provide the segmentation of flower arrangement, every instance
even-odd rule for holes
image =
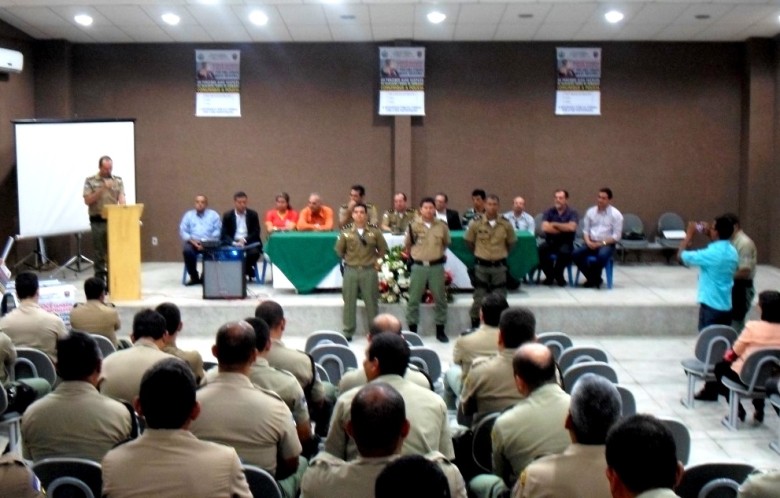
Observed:
[[[396,246],[389,249],[384,257],[378,260],[379,267],[378,276],[378,281],[380,296],[380,302],[390,304],[408,300],[410,277],[402,246]],[[445,288],[448,303],[453,301],[452,276],[451,272],[445,270]],[[428,304],[435,302],[433,296],[428,288],[423,295],[421,302]]]

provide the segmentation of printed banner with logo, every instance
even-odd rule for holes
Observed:
[[[425,48],[419,47],[379,47],[379,64],[380,80],[379,115],[402,115],[425,116],[424,100]]]
[[[195,50],[196,68],[195,72],[196,82],[196,117],[240,117],[240,50]]]
[[[555,115],[600,115],[601,48],[565,48],[559,47],[556,49],[557,55],[557,83]]]

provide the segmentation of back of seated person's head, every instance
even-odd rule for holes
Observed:
[[[106,291],[106,284],[104,280],[100,278],[96,277],[90,277],[85,281],[84,285],[84,289],[85,295],[87,300],[95,300],[100,299],[101,295]]]
[[[220,327],[217,333],[214,353],[221,368],[242,367],[248,363],[256,350],[256,346],[257,342],[255,330],[250,324],[244,321],[238,322],[230,322],[225,324]]]
[[[378,476],[375,485],[375,498],[450,498],[451,494],[447,478],[437,464],[420,455],[405,455],[388,464]]]
[[[137,340],[143,337],[149,338],[156,341],[162,338],[166,332],[166,322],[164,317],[156,311],[151,309],[145,309],[140,311],[134,316],[132,334],[134,339]]]
[[[509,307],[506,298],[499,294],[491,291],[484,299],[481,305],[482,320],[487,326],[498,327],[500,322],[502,312]]]
[[[571,429],[575,436],[577,443],[589,445],[604,445],[609,429],[620,419],[622,404],[620,394],[614,384],[605,378],[589,373],[579,378],[572,391],[570,402],[570,415]]]
[[[388,313],[383,313],[376,316],[371,322],[369,326],[368,336],[372,337],[380,333],[387,332],[391,332],[401,336],[402,330],[402,325],[399,319],[393,315]]]
[[[715,219],[715,230],[718,234],[720,240],[729,240],[733,233],[734,229],[734,225],[733,221],[729,218],[725,216],[720,216]]]
[[[379,382],[372,382],[361,388],[353,399],[350,410],[351,434],[361,454],[375,456],[381,455],[385,456],[395,453],[399,446],[406,421],[405,403],[403,398],[398,391],[387,383]]]
[[[256,349],[263,352],[268,346],[271,340],[270,337],[270,327],[263,319],[255,317],[250,317],[243,320],[251,326],[255,334],[255,341]]]
[[[509,349],[514,349],[525,343],[535,340],[535,330],[536,322],[535,317],[532,311],[525,307],[510,307],[501,312],[499,323],[499,328],[503,341],[503,346]]]
[[[282,323],[284,316],[283,308],[277,302],[270,300],[265,300],[258,305],[255,310],[255,317],[259,318],[265,321],[270,328],[276,328]]]
[[[773,323],[780,323],[780,292],[773,290],[764,290],[759,295],[759,305],[761,309],[761,320]]]
[[[177,358],[169,358],[159,361],[146,371],[141,382],[138,404],[147,426],[152,429],[179,429],[185,427],[191,415],[196,404],[196,383],[195,378],[189,366],[183,361]]]
[[[28,271],[18,273],[15,279],[15,292],[20,300],[34,297],[38,291],[39,283],[37,275]]]
[[[100,371],[102,355],[96,340],[87,333],[71,330],[69,334],[57,340],[57,356],[56,369],[60,377],[66,381],[78,381],[87,379],[93,374]]]
[[[662,488],[673,489],[677,484],[681,469],[678,464],[675,442],[671,433],[659,420],[652,416],[643,414],[637,414],[621,420],[610,429],[606,441],[606,459],[608,467],[607,475],[613,488],[617,477],[627,490],[636,495],[651,489]]]
[[[402,336],[394,334],[380,334],[372,338],[367,350],[367,358],[371,361],[377,360],[381,375],[389,375],[394,374],[404,377],[409,363],[410,355],[410,350],[407,342]]]
[[[154,309],[165,319],[165,330],[172,335],[177,332],[181,321],[181,312],[176,304],[169,302],[163,302]]]
[[[544,385],[556,381],[556,366],[552,353],[547,346],[539,343],[528,343],[520,346],[515,352],[513,356],[513,371],[515,376],[523,380],[530,392]]]

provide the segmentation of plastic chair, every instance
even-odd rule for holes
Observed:
[[[48,495],[54,498],[67,497],[99,498],[101,494],[102,482],[102,470],[99,463],[87,459],[66,457],[54,457],[35,462],[32,468],[33,472],[38,476]]]
[[[545,345],[551,350],[556,361],[558,360],[563,351],[573,346],[573,343],[570,337],[566,333],[555,331],[548,332],[545,332],[537,335],[537,342]]]
[[[685,230],[686,228],[684,220],[679,214],[671,212],[665,212],[659,218],[657,224],[657,234],[656,241],[662,246],[666,248],[672,248],[677,249],[682,238],[666,238],[664,235],[664,231],[673,230]]]
[[[680,361],[688,380],[687,393],[686,398],[681,399],[681,403],[688,408],[694,408],[694,397],[696,380],[711,381],[715,380],[714,370],[715,364],[720,361],[725,353],[732,345],[738,336],[737,332],[729,326],[721,325],[713,325],[703,328],[699,333],[694,350],[695,358],[690,358]]]
[[[491,436],[493,425],[501,412],[496,412],[484,416],[475,424],[473,429],[472,450],[472,457],[474,462],[481,471],[488,473],[493,473],[492,462],[492,440]]]
[[[625,256],[627,251],[634,250],[638,251],[647,248],[649,244],[645,232],[643,223],[637,215],[629,213],[624,214],[622,234],[621,240],[617,244],[617,248],[622,252],[622,261],[625,262]]]
[[[572,272],[573,262],[568,264],[566,270],[568,278],[568,286],[574,286],[573,271]],[[541,281],[542,270],[541,263],[540,266],[537,268],[535,280],[536,284],[539,285]],[[549,257],[553,263],[557,260],[557,255],[552,253]]]
[[[336,386],[344,373],[349,369],[358,367],[358,362],[354,353],[349,347],[338,344],[319,344],[312,349],[309,353],[315,362],[321,365],[326,371],[331,382]]]
[[[116,349],[112,342],[106,337],[98,334],[90,334],[92,338],[94,338],[98,345],[99,349],[100,349],[104,359],[108,356],[116,351]]]
[[[607,288],[612,290],[613,286],[614,262],[614,256],[607,260],[603,270],[606,275]],[[588,265],[597,263],[597,259],[595,255],[587,256],[587,260]],[[579,286],[580,271],[578,266],[574,281],[573,286]]]
[[[282,498],[282,492],[274,477],[267,471],[258,467],[244,464],[242,468],[246,477],[250,490],[254,498]]]
[[[681,420],[674,418],[659,417],[659,421],[664,424],[671,433],[675,442],[676,448],[677,459],[685,465],[686,465],[689,459],[691,447],[691,438],[689,429],[687,427]]]
[[[21,414],[15,411],[7,412],[9,402],[5,388],[0,385],[0,428],[7,429],[8,435],[8,450],[12,452],[20,452],[19,447],[19,443],[21,439]],[[0,448],[1,454],[5,448]]]
[[[622,385],[615,385],[620,395],[621,399],[621,416],[625,417],[633,415],[637,413],[636,407],[636,403],[635,398],[632,392],[626,387]]]
[[[419,367],[430,379],[433,384],[435,387],[440,380],[442,373],[441,361],[437,353],[432,349],[422,346],[414,346],[410,348],[410,363],[412,363]]]
[[[566,372],[573,364],[589,361],[597,361],[605,363],[609,363],[607,353],[603,350],[601,348],[589,346],[575,346],[565,349],[558,358],[558,364],[561,371]]]
[[[422,340],[421,336],[416,333],[409,331],[402,331],[402,335],[405,340],[412,346],[424,346],[423,340]]]
[[[769,398],[770,404],[774,407],[776,411],[780,409],[780,395],[776,394],[772,394]],[[780,429],[779,427],[777,439],[769,444],[770,448],[777,453],[780,454]]]
[[[687,468],[684,473],[680,482],[675,490],[676,494],[682,498],[711,498],[728,496],[732,497],[736,496],[739,485],[756,469],[752,466],[747,464],[733,463],[708,463]]]
[[[315,368],[321,382],[330,382],[330,379],[328,373],[323,366],[318,363],[315,362]]]
[[[43,352],[36,349],[24,347],[17,347],[17,358],[24,358],[29,360],[35,367],[37,375],[35,376],[43,378],[48,381],[51,386],[54,387],[57,380],[57,375],[54,365],[49,357]],[[24,377],[19,377],[19,371],[16,371],[16,378],[26,378]]]
[[[725,377],[721,381],[723,385],[729,389],[729,414],[721,423],[731,430],[738,430],[738,404],[742,398],[751,399],[760,399],[766,397],[765,384],[767,380],[780,366],[780,349],[770,348],[756,351],[746,358],[739,376],[742,382],[736,382]]]
[[[336,344],[340,344],[349,347],[349,343],[344,335],[340,332],[328,330],[318,330],[313,332],[307,337],[304,350],[308,354],[312,349],[322,342]]]
[[[603,377],[616,384],[618,383],[617,375],[613,367],[606,363],[595,361],[587,361],[572,365],[570,368],[563,373],[563,384],[566,392],[571,393],[576,381],[583,375],[587,373],[592,373]]]

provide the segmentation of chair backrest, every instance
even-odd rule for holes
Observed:
[[[65,497],[99,498],[101,494],[102,482],[102,471],[99,463],[86,459],[65,457],[58,457],[41,460],[35,463],[32,469],[47,491],[47,495],[54,498]]]
[[[13,380],[21,379],[26,378],[35,378],[39,377],[37,369],[30,359],[18,357],[15,361],[14,365]]]
[[[695,355],[697,359],[705,364],[711,370],[715,363],[720,361],[725,353],[733,344],[739,334],[732,327],[724,325],[710,325],[701,330],[699,333],[695,347]]]
[[[663,237],[663,230],[685,230],[686,227],[683,218],[679,214],[671,212],[665,212],[659,218],[657,224],[657,234],[659,237]]]
[[[538,237],[544,237],[545,235],[542,229],[542,225],[544,217],[544,213],[539,213],[534,217],[535,225],[535,236]]]
[[[572,347],[565,349],[558,358],[558,364],[561,371],[564,372],[574,364],[586,361],[598,361],[608,363],[607,353],[601,348],[590,346],[572,346]]]
[[[752,465],[737,463],[708,463],[690,467],[686,469],[675,491],[682,498],[700,498],[733,497],[737,495],[737,488],[755,469]]]
[[[586,361],[571,366],[563,375],[563,381],[564,387],[567,393],[571,393],[576,381],[583,375],[587,373],[592,373],[603,377],[616,384],[618,383],[617,375],[613,367],[606,363],[595,361]]]
[[[621,399],[621,417],[627,417],[633,415],[637,413],[636,407],[636,403],[635,398],[632,392],[626,387],[622,385],[615,385],[620,395]]]
[[[558,359],[563,351],[573,346],[573,343],[570,337],[566,333],[555,331],[551,331],[537,334],[537,340],[538,342],[547,346],[551,349],[556,360]]]
[[[402,331],[402,335],[405,340],[412,346],[424,346],[422,338],[416,333],[409,331]]]
[[[100,350],[104,358],[117,351],[112,342],[106,337],[98,334],[90,334],[96,341]]]
[[[423,372],[427,374],[431,381],[434,384],[438,381],[442,374],[441,360],[436,352],[432,349],[422,346],[414,346],[410,348],[410,362],[419,367]]]
[[[496,420],[499,416],[501,412],[496,412],[485,415],[473,426],[472,453],[472,457],[477,466],[484,472],[492,473],[492,440],[491,435],[493,426]]]
[[[56,370],[50,358],[43,352],[33,348],[21,347],[17,347],[17,358],[25,358],[31,361],[37,370],[37,376],[45,379],[53,386],[55,385],[57,378]]]
[[[353,351],[346,345],[321,343],[313,348],[309,353],[315,362],[320,364],[326,371],[332,384],[337,384],[346,370],[358,367],[358,361]]]
[[[676,447],[677,459],[685,465],[686,465],[689,459],[691,447],[691,438],[689,428],[680,420],[675,418],[659,417],[659,419],[667,428],[671,433],[675,442]]]
[[[323,366],[318,363],[314,363],[316,371],[319,376],[319,380],[322,382],[330,382],[330,379],[328,373]]]
[[[740,380],[746,385],[749,392],[753,392],[756,389],[763,390],[767,380],[780,369],[780,349],[769,348],[756,351],[749,355],[745,360],[740,373]]]
[[[630,240],[640,240],[639,235],[642,235],[641,239],[646,239],[646,235],[644,229],[644,225],[641,219],[637,215],[630,213],[624,214],[622,233],[625,239],[628,234]]]
[[[343,345],[349,347],[349,343],[344,335],[337,331],[325,330],[319,330],[311,333],[307,338],[304,351],[309,354],[314,347],[323,342]]]
[[[282,493],[280,488],[273,476],[265,470],[258,467],[244,464],[242,468],[244,472],[251,492],[254,498],[282,498]]]

